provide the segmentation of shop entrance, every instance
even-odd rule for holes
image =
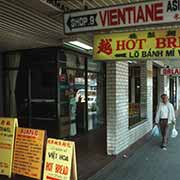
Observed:
[[[5,104],[6,116],[11,116],[18,117],[21,126],[44,129],[48,130],[48,136],[66,138],[83,134],[87,132],[104,126],[105,124],[105,78],[105,67],[103,63],[96,63],[92,61],[91,57],[67,50],[59,52],[57,49],[48,48],[50,49],[39,49],[26,51],[17,54],[5,55],[5,69],[4,73],[5,77],[5,96],[7,104]]]

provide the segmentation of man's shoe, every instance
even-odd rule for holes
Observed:
[[[165,147],[161,148],[166,151],[167,151],[167,148]]]

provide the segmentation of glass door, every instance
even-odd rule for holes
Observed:
[[[99,114],[98,105],[98,101],[99,99],[97,98],[101,96],[97,96],[97,89],[98,91],[97,82],[97,74],[95,73],[88,73],[88,94],[87,92],[88,96],[88,130],[91,130],[97,128],[99,126],[98,119],[98,112]]]
[[[85,87],[85,73],[83,72],[85,71],[59,67],[61,68],[59,68],[58,88],[60,92],[60,111],[61,131],[61,136],[64,137],[73,136],[78,135],[84,132],[85,132],[86,123],[85,118],[86,120],[86,108]]]

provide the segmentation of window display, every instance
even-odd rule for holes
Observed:
[[[141,114],[141,81],[140,70],[141,72],[140,66],[131,65],[130,63],[129,68],[129,126],[131,127],[136,124],[142,121]]]
[[[104,88],[103,87],[102,73],[99,70],[100,64],[95,63],[88,59],[88,61],[85,60],[86,58],[80,55],[75,54],[72,55],[66,52],[66,61],[64,64],[60,64],[59,69],[59,85],[58,85],[60,93],[60,110],[61,118],[60,116],[61,126],[61,131],[62,137],[65,137],[78,135],[90,130],[94,129],[103,125],[105,120],[103,118],[105,117],[101,108],[104,108],[102,104],[106,102],[102,102],[104,98],[103,97],[104,93],[102,92]],[[85,69],[86,65],[85,64],[86,62],[88,66],[88,69]],[[98,97],[97,94],[101,94]]]

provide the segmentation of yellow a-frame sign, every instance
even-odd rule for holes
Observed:
[[[77,180],[77,169],[76,160],[75,143],[71,141],[65,141],[56,139],[48,138],[47,142],[46,153],[44,168],[44,173],[43,180]]]
[[[15,131],[17,126],[18,128],[18,120],[15,118],[0,118],[0,173],[1,175],[5,175],[11,178],[12,170],[13,152],[14,145]]]

